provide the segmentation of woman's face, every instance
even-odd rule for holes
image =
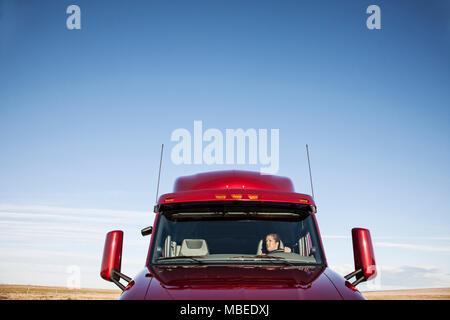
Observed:
[[[269,251],[270,252],[275,250],[279,248],[278,247],[279,243],[275,241],[274,237],[270,235],[269,234],[266,238],[266,245],[267,251]]]

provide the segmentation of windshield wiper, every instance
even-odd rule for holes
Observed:
[[[259,255],[255,256],[240,256],[232,257],[228,258],[228,260],[232,260],[249,261],[262,261],[266,260],[272,262],[270,263],[275,263],[275,261],[278,261],[290,266],[291,266],[295,265],[289,262],[289,261],[282,257],[272,256],[262,256]]]
[[[204,262],[200,260],[195,258],[192,256],[178,256],[174,257],[169,257],[159,258],[155,260],[158,262],[162,262],[176,260],[190,260],[200,264],[204,263]]]

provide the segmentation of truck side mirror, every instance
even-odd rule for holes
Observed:
[[[361,282],[369,280],[375,278],[377,273],[375,260],[371,237],[369,229],[357,228],[352,228],[352,238],[354,255],[355,271],[344,277],[348,280],[354,276],[357,278],[351,285],[355,286]]]
[[[118,281],[122,278],[129,282],[132,279],[124,275],[120,272],[121,268],[122,249],[123,243],[123,231],[117,230],[107,233],[105,243],[102,262],[100,275],[105,280],[113,282],[123,290],[125,289],[125,286]]]

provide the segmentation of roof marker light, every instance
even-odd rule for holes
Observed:
[[[230,196],[234,199],[242,199],[242,195],[240,194],[233,194]]]
[[[218,199],[226,199],[226,195],[215,195],[215,198]]]
[[[248,194],[248,198],[252,200],[256,200],[260,197],[258,195],[254,195]]]
[[[173,202],[174,200],[174,198],[167,198],[166,197],[165,202]]]
[[[298,200],[302,203],[308,203],[310,202],[306,199],[300,199]]]

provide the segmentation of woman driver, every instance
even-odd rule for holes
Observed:
[[[268,253],[272,252],[277,250],[287,252],[291,252],[291,249],[288,247],[284,247],[284,251],[283,249],[280,249],[280,239],[278,234],[272,233],[274,234],[268,234],[266,237],[265,241],[266,245],[266,249]]]

